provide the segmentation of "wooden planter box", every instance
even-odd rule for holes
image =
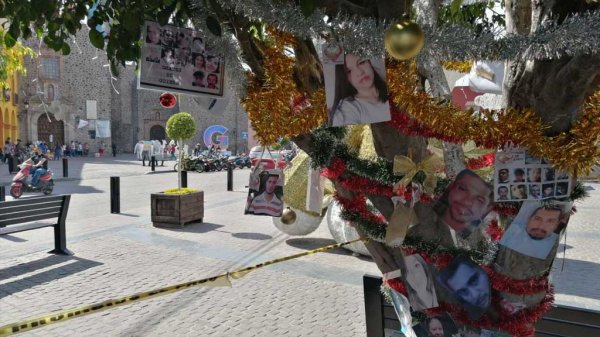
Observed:
[[[203,191],[180,195],[169,195],[162,193],[155,193],[151,194],[151,219],[154,227],[183,227],[186,223],[195,222],[202,222],[204,214],[204,195]]]

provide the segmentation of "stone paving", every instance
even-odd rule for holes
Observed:
[[[249,170],[234,170],[234,192],[226,192],[226,173],[219,172],[188,175],[189,186],[205,189],[205,223],[192,224],[181,229],[153,228],[150,221],[149,193],[176,186],[177,178],[170,162],[155,174],[128,155],[115,158],[76,158],[69,161],[69,179],[57,180],[56,193],[73,193],[67,224],[68,246],[76,255],[70,257],[47,255],[53,244],[52,229],[41,229],[0,237],[0,325],[62,309],[67,309],[139,292],[216,275],[275,258],[290,255],[333,243],[325,222],[313,233],[304,237],[291,237],[275,229],[270,217],[242,216]],[[354,256],[346,250],[339,248],[329,252],[316,254],[256,270],[239,280],[234,280],[232,288],[193,288],[41,328],[21,335],[26,336],[360,336],[365,336],[365,316],[362,289],[363,273],[379,274],[376,267],[368,258]],[[557,257],[552,276],[555,283],[558,303],[600,310],[600,287],[596,280],[600,272],[598,221],[600,197],[600,184],[587,184],[592,196],[578,206],[579,212],[572,217],[564,252]],[[110,214],[109,178],[112,174],[121,176],[121,214]],[[10,182],[5,166],[0,165],[0,184]],[[50,164],[58,176],[63,172],[59,162]]]

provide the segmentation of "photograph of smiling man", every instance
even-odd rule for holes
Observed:
[[[459,173],[455,179],[446,190],[440,199],[437,208],[439,213],[442,217],[443,222],[459,235],[464,238],[468,237],[474,229],[478,227],[492,208],[493,202],[493,191],[491,186],[475,173],[466,169]]]
[[[335,126],[376,123],[391,120],[391,115],[388,100],[388,91],[385,74],[384,59],[365,59],[352,54],[346,54],[330,60],[326,53],[323,60],[327,103],[329,114],[329,120],[328,125]]]

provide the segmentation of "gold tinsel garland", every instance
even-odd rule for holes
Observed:
[[[290,137],[309,132],[315,128],[327,122],[327,113],[324,90],[319,90],[308,98],[311,106],[297,110],[293,109],[290,103],[302,98],[305,94],[299,91],[294,81],[293,75],[294,59],[284,54],[285,47],[293,46],[295,41],[292,35],[269,29],[270,36],[273,40],[272,44],[264,50],[264,66],[267,80],[265,85],[261,85],[253,76],[249,74],[249,84],[247,94],[242,103],[249,116],[252,126],[256,133],[258,139],[261,144],[271,144],[276,142],[281,136]]]
[[[473,61],[444,61],[442,65],[444,69],[451,70],[463,73],[469,73],[472,66]]]
[[[578,119],[569,131],[553,137],[545,136],[543,132],[547,129],[533,110],[517,110],[509,108],[501,112],[482,110],[478,115],[470,111],[462,111],[451,104],[435,104],[425,92],[414,92],[416,73],[415,65],[397,62],[390,62],[387,67],[388,84],[395,104],[419,121],[430,128],[458,141],[472,140],[480,146],[492,148],[510,141],[520,146],[528,148],[529,152],[538,158],[546,158],[558,169],[576,174],[587,173],[600,157],[600,151],[596,145],[600,136],[600,92],[597,92],[586,101]]]
[[[388,82],[393,104],[407,112],[422,124],[459,142],[474,141],[479,146],[494,148],[509,141],[526,148],[536,157],[546,158],[558,169],[572,173],[586,174],[600,158],[600,151],[597,146],[600,135],[600,91],[596,93],[586,100],[577,122],[573,124],[570,130],[557,136],[549,137],[544,134],[547,129],[533,110],[523,110],[507,109],[501,112],[484,110],[477,114],[467,111],[463,111],[451,104],[437,104],[424,92],[415,92],[415,85],[418,81],[414,63],[391,61],[386,66]],[[324,124],[327,118],[324,89],[317,90],[310,98],[311,106],[295,112],[290,106],[290,102],[303,96],[295,84],[293,76],[294,60],[284,54],[284,47],[293,45],[295,39],[290,35],[271,30],[273,44],[265,50],[264,64],[268,78],[266,85],[262,86],[251,75],[248,91],[243,103],[260,142],[264,144],[275,143],[280,136],[293,136],[309,132],[314,128]]]

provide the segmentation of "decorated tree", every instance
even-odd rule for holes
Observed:
[[[106,51],[115,72],[120,64],[139,59],[143,19],[189,26],[206,33],[207,40],[226,61],[231,88],[237,91],[262,144],[272,144],[281,136],[292,138],[333,183],[343,209],[342,218],[352,222],[362,236],[370,239],[366,245],[382,273],[390,275],[385,283],[398,293],[406,293],[405,276],[398,278],[396,270],[406,271],[405,256],[417,254],[437,271],[446,268],[456,256],[465,256],[485,269],[493,289],[492,304],[479,318],[460,307],[460,300],[442,288],[438,293],[439,307],[423,311],[429,316],[448,311],[456,321],[471,327],[503,331],[519,336],[533,335],[533,324],[549,307],[553,299],[547,276],[559,243],[545,259],[523,256],[497,243],[504,229],[519,210],[521,202],[496,202],[493,207],[500,217],[480,226],[477,235],[459,239],[445,226],[439,226],[435,200],[444,197],[444,190],[463,169],[490,165],[493,155],[466,162],[461,144],[472,142],[491,151],[506,149],[506,144],[524,147],[535,157],[548,159],[556,169],[570,174],[574,188],[564,200],[575,200],[583,195],[575,180],[597,162],[599,155],[596,145],[600,131],[600,5],[594,0],[554,1],[505,0],[503,13],[484,15],[495,1],[483,1],[462,5],[462,1],[416,0],[342,0],[258,1],[210,0],[128,1],[106,0],[87,21],[93,45]],[[344,141],[346,129],[322,127],[328,119],[323,78],[323,70],[316,43],[337,42],[347,52],[368,58],[388,55],[386,69],[392,120],[369,125],[378,159],[362,160]],[[12,1],[3,2],[0,14],[11,21],[7,36],[15,40],[37,32],[49,47],[69,53],[68,38],[81,28],[80,21],[94,1],[86,0],[60,1],[34,2]],[[504,110],[462,111],[449,103],[450,92],[442,66],[458,68],[479,59],[505,62]],[[431,139],[441,140],[445,175],[438,172],[440,166],[427,150]],[[170,138],[185,139],[183,134],[172,135],[170,125],[181,125],[189,134],[191,124],[175,122],[174,115],[166,126]],[[505,310],[502,301],[523,302],[525,307],[517,313]],[[111,32],[105,37],[95,27],[107,21]],[[410,16],[411,21],[396,24],[404,14]],[[498,25],[505,25],[505,35],[497,35]],[[407,47],[403,35],[413,41]],[[393,227],[396,237],[388,237]]]
[[[178,149],[178,189],[181,190],[181,174],[183,154],[183,141],[193,137],[196,130],[195,120],[188,112],[180,112],[171,116],[167,121],[166,128],[166,132],[169,138],[176,140]]]

